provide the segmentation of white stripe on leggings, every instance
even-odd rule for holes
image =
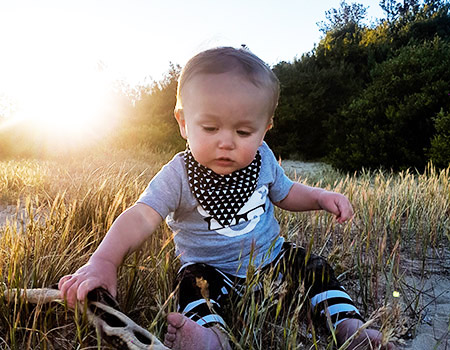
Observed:
[[[202,326],[205,324],[213,322],[216,322],[222,324],[225,328],[226,326],[224,319],[218,315],[211,314],[200,318],[200,319],[196,321],[196,323]]]
[[[338,290],[329,290],[318,294],[311,298],[311,303],[313,307],[314,307],[321,302],[328,299],[335,298],[344,298],[348,299],[352,301],[351,297],[346,293],[342,291]]]
[[[183,313],[187,313],[196,307],[207,302],[205,299],[201,299],[197,300],[188,304],[184,309],[182,312]],[[214,304],[218,305],[220,308],[220,305],[216,302],[214,300],[210,300],[211,303]]]
[[[358,315],[359,313],[358,309],[354,306],[349,304],[335,304],[337,305],[332,305],[327,307],[326,310],[329,315],[332,316],[338,313],[343,312],[350,312],[355,311]],[[323,310],[322,309],[321,314],[325,313],[325,310]]]

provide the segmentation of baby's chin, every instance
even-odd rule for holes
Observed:
[[[222,168],[212,167],[211,170],[215,173],[219,175],[224,176],[231,174],[238,169],[226,169]]]
[[[215,173],[222,176],[230,174],[239,169],[238,165],[234,161],[227,159],[218,159],[209,162],[205,164],[198,162],[202,165],[207,168],[211,170]]]

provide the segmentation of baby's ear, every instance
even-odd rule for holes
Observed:
[[[272,118],[271,118],[267,125],[260,143],[260,147],[263,144],[265,135],[266,135],[267,131],[271,129],[273,125],[272,119],[273,120]]]
[[[179,127],[181,136],[185,139],[187,139],[186,124],[185,120],[184,115],[183,109],[177,109],[177,107],[174,111],[174,115],[176,120],[177,120]]]

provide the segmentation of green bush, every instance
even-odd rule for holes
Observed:
[[[450,107],[450,101],[448,97],[448,83],[450,79],[450,43],[436,37],[433,41],[405,46],[401,49],[396,57],[377,65],[373,71],[373,81],[353,102],[343,109],[335,121],[330,143],[337,147],[329,157],[333,165],[343,170],[356,170],[362,167],[371,168],[383,167],[398,170],[414,167],[424,169],[428,161],[426,150],[430,148],[430,144],[435,132],[433,119],[440,109]]]
[[[450,113],[441,110],[438,114],[434,120],[436,130],[437,134],[433,138],[431,142],[431,146],[429,154],[430,158],[434,165],[440,168],[447,168],[450,164]]]

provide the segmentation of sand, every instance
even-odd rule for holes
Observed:
[[[406,341],[404,345],[399,348],[404,349],[433,350],[450,350],[450,249],[445,249],[440,252],[440,256],[426,259],[425,264],[425,273],[422,273],[422,262],[407,260],[406,258],[402,267],[404,271],[404,282],[406,295],[400,297],[403,305],[408,305],[415,297],[419,296],[419,301],[416,310],[420,311],[418,324],[412,324],[417,327],[408,334],[413,338]],[[404,308],[406,313],[408,309]]]
[[[9,222],[11,222],[14,220],[14,216],[16,211],[16,206],[12,205],[1,205],[0,203],[0,227],[5,225],[8,218]]]
[[[298,178],[301,174],[302,178],[312,174],[316,174],[322,171],[325,171],[332,168],[328,165],[320,162],[305,162],[289,160],[281,160],[281,164],[285,171],[288,175],[294,178]]]
[[[0,202],[0,229],[8,223],[11,224],[15,222],[16,223],[17,231],[20,229],[20,226],[22,222],[26,222],[27,214],[26,210],[22,205],[18,212],[17,210],[17,206],[15,205],[2,205]],[[19,218],[17,221],[17,217]]]

